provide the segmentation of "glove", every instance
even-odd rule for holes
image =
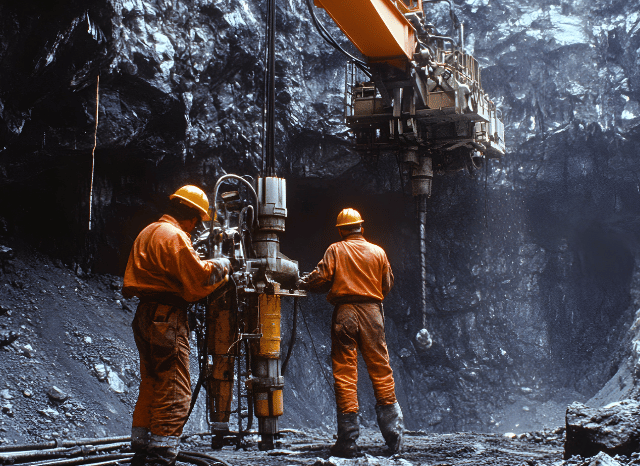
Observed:
[[[228,281],[229,275],[232,271],[231,263],[230,263],[229,259],[223,258],[219,258],[211,260],[218,265],[214,269],[212,276],[214,282],[224,281]]]

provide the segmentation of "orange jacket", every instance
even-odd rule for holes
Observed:
[[[202,261],[192,246],[189,233],[185,232],[174,218],[166,214],[157,221],[146,227],[137,237],[131,251],[124,277],[123,294],[125,298],[163,293],[168,293],[180,297],[188,302],[193,302],[207,296],[219,286],[221,282],[214,279],[223,275],[222,271],[223,267],[216,261]]]
[[[385,252],[382,248],[366,241],[361,234],[352,234],[329,246],[323,258],[312,272],[301,279],[302,287],[314,291],[323,291],[330,286],[327,300],[334,305],[342,303],[370,301],[376,301],[381,302],[393,286],[394,280],[393,274]]]

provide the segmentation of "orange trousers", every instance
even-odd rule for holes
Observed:
[[[357,372],[358,348],[361,350],[373,387],[377,405],[389,405],[396,402],[395,387],[392,370],[389,363],[389,357],[385,339],[384,324],[381,305],[376,303],[354,303],[350,304],[340,304],[335,307],[332,319],[332,330],[331,334],[332,344],[331,352],[334,380],[334,386],[338,413],[353,413],[358,412],[357,384],[358,376]]]
[[[132,427],[145,428],[155,435],[162,436],[180,436],[187,420],[191,397],[191,390],[189,368],[189,331],[186,310],[179,307],[151,302],[141,302],[138,307],[132,324],[136,345],[139,350],[141,379],[138,398],[133,415]]]

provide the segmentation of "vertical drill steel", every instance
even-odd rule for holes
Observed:
[[[423,328],[427,328],[427,275],[426,256],[427,252],[426,239],[426,205],[427,195],[421,195],[416,198],[418,210],[419,228],[420,256],[421,286],[421,299],[422,321]]]

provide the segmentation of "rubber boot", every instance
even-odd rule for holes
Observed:
[[[331,447],[330,452],[332,456],[347,458],[355,458],[358,454],[358,447],[356,443],[359,435],[358,413],[338,413],[337,418],[338,430],[336,443]]]
[[[394,454],[401,452],[402,450],[404,426],[402,410],[397,402],[390,405],[376,406],[375,408],[377,416],[378,425],[388,447],[388,453]]]
[[[151,466],[174,466],[178,455],[179,448],[178,448],[180,437],[164,436],[157,436],[152,434],[150,444],[149,443],[146,465]]]
[[[130,465],[133,466],[145,466],[148,453],[148,450],[151,434],[148,429],[140,427],[132,427],[131,440],[131,449],[134,453]]]

